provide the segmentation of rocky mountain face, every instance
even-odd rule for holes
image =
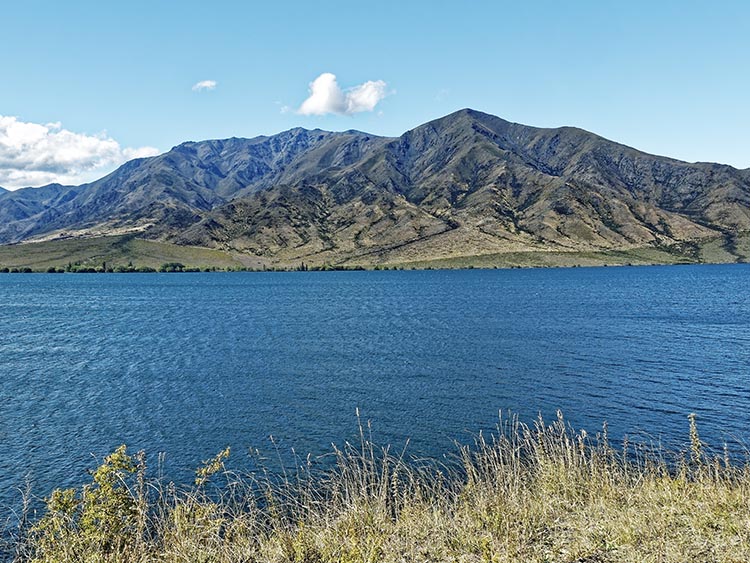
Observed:
[[[54,185],[0,194],[0,242],[10,243],[36,238],[138,232],[139,236],[183,244],[235,250],[275,262],[314,261],[347,262],[429,259],[517,251],[580,251],[672,246],[721,237],[727,240],[750,228],[750,171],[709,163],[688,163],[647,154],[575,128],[542,129],[516,124],[472,110],[462,110],[412,130],[397,138],[384,138],[353,131],[339,133],[294,129],[274,136],[185,143],[160,156],[131,161],[103,179],[81,186]]]

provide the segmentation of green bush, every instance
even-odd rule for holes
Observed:
[[[47,501],[45,514],[32,530],[31,535],[35,548],[35,561],[48,562],[105,560],[108,555],[126,551],[139,543],[145,530],[145,492],[137,483],[144,483],[145,463],[143,454],[129,456],[124,445],[110,454],[92,474],[92,483],[85,485],[80,493],[74,489],[55,490]]]
[[[181,272],[185,271],[185,267],[182,263],[176,262],[169,262],[162,264],[159,268],[159,272],[171,272],[169,273],[177,272]]]

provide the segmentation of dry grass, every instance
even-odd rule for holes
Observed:
[[[692,420],[689,447],[668,459],[663,451],[610,447],[605,429],[594,438],[571,430],[560,417],[555,423],[527,426],[513,419],[503,421],[493,438],[478,437],[474,446],[462,448],[453,466],[414,462],[375,447],[362,435],[362,442],[335,452],[336,467],[320,474],[304,463],[290,475],[275,479],[267,475],[239,476],[223,470],[224,451],[199,471],[195,486],[182,490],[146,481],[142,459],[119,450],[94,473],[94,483],[83,492],[69,493],[77,499],[74,509],[66,510],[63,498],[51,503],[49,513],[11,545],[16,561],[207,562],[390,562],[415,561],[560,563],[649,562],[750,562],[750,469],[724,457],[707,456]]]
[[[173,244],[141,239],[132,234],[58,240],[0,246],[0,268],[30,268],[35,271],[46,271],[49,267],[63,268],[69,263],[79,263],[85,266],[98,267],[104,262],[112,266],[132,264],[156,268],[167,262],[180,262],[191,267],[216,267],[221,269],[243,267],[261,269],[265,266],[283,269],[296,269],[302,262],[313,267],[323,267],[326,263],[346,267],[420,269],[569,267],[582,266],[705,263],[732,263],[746,260],[750,253],[750,235],[743,233],[733,238],[734,252],[728,252],[724,238],[698,241],[694,257],[678,249],[643,247],[621,250],[581,251],[570,252],[552,251],[515,251],[444,258],[432,258],[430,252],[425,252],[423,258],[406,260],[374,254],[363,257],[352,257],[341,253],[315,254],[286,259],[255,256],[239,252]]]

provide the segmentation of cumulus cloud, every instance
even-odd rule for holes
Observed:
[[[63,128],[60,122],[41,124],[20,121],[16,117],[0,115],[0,186],[10,189],[43,185],[56,182],[64,184],[80,184],[100,177],[130,159],[158,155],[158,150],[152,147],[124,148],[115,140],[105,134],[91,135],[72,132]]]
[[[213,90],[217,87],[217,82],[213,80],[203,80],[193,85],[192,90],[195,91]]]
[[[350,115],[361,112],[372,111],[380,101],[388,95],[387,85],[383,80],[371,81],[344,90],[340,87],[334,74],[330,73],[324,73],[319,76],[309,85],[310,95],[302,104],[296,112],[303,115],[323,115],[331,113],[342,115]]]

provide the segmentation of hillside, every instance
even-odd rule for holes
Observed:
[[[221,250],[264,264],[385,264],[465,260],[469,257],[537,253],[601,254],[650,252],[657,262],[712,260],[702,249],[715,248],[726,261],[745,261],[744,234],[750,230],[750,171],[719,164],[686,162],[650,155],[572,127],[545,129],[517,124],[467,108],[416,128],[397,138],[383,138],[356,131],[339,132],[295,129],[272,136],[184,143],[157,157],[133,160],[102,179],[82,186],[52,185],[0,193],[0,243],[130,234],[164,243]]]

